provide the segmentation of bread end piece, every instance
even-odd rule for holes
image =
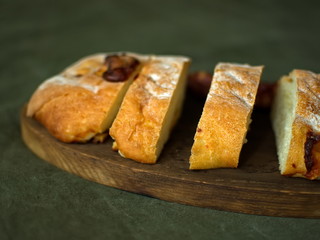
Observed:
[[[145,57],[136,54],[128,53],[124,55],[123,53],[113,53],[111,54],[98,54],[86,57],[80,60],[66,69],[61,73],[48,79],[41,84],[32,96],[28,104],[27,113],[27,117],[33,117],[48,129],[52,135],[61,141],[66,142],[86,142],[98,135],[100,136],[98,141],[103,140],[101,136],[111,125],[116,115],[122,100],[127,89],[140,69]],[[139,59],[140,63],[128,77],[126,81],[114,82],[107,81],[102,76],[108,69],[106,62],[107,56],[132,57]]]
[[[198,124],[191,152],[190,162],[190,169],[233,168],[237,168],[240,154],[243,145],[246,141],[246,135],[251,119],[251,115],[263,67],[228,63],[221,63],[216,66],[214,73],[212,82],[200,120]]]

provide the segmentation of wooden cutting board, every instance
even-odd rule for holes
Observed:
[[[297,178],[284,177],[279,174],[274,138],[269,119],[269,114],[267,110],[255,110],[252,117],[253,121],[247,137],[248,143],[244,145],[240,158],[239,169],[219,169],[195,171],[188,170],[188,161],[195,131],[202,109],[203,101],[189,95],[186,100],[184,110],[179,122],[174,130],[161,155],[157,164],[153,165],[142,164],[131,160],[122,158],[115,152],[111,150],[112,140],[108,139],[104,144],[66,144],[58,141],[50,135],[38,122],[25,116],[25,106],[21,113],[21,126],[23,140],[32,151],[42,159],[66,171],[84,178],[88,180],[127,191],[150,196],[167,201],[196,206],[243,213],[274,216],[293,217],[320,218],[320,182]]]

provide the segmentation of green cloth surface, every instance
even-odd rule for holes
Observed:
[[[238,1],[234,0],[214,1],[175,1],[171,0],[153,1],[138,1],[120,0],[114,1],[84,0],[34,1],[0,0],[0,91],[0,240],[13,239],[320,239],[320,220],[258,216],[220,211],[177,204],[131,193],[94,183],[65,172],[43,161],[30,152],[21,139],[19,119],[20,110],[40,83],[83,56],[99,52],[132,51],[142,53],[169,54],[179,54],[189,56],[193,59],[191,70],[205,70],[212,71],[217,62],[222,61],[266,65],[262,80],[271,82],[295,68],[307,69],[320,73],[320,6],[319,1]]]

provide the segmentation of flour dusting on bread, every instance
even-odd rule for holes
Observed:
[[[40,85],[39,88],[40,91],[53,85],[63,85],[76,86],[81,87],[90,91],[96,94],[101,88],[101,86],[97,85],[88,84],[84,82],[80,81],[82,80],[73,76],[71,77],[67,77],[63,75],[57,75],[50,78]]]

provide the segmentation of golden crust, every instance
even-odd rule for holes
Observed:
[[[178,94],[174,93],[179,90],[184,95],[185,81],[185,74],[189,59],[182,57],[153,57],[149,62],[145,64],[138,77],[129,88],[116,118],[110,129],[110,136],[115,140],[114,145],[114,149],[119,151],[122,156],[143,163],[155,163],[165,141],[169,137],[163,135],[170,134],[163,128],[167,121],[171,121],[170,129],[179,116],[178,112],[182,104],[182,98],[179,103],[172,103],[175,101],[173,96]],[[168,119],[169,109],[172,104],[178,105],[173,120]]]
[[[137,71],[132,74],[126,82],[110,82],[106,81],[102,78],[102,74],[106,69],[104,62],[106,54],[99,54],[93,56],[87,57],[68,68],[60,74],[49,79],[40,85],[31,98],[28,104],[27,112],[27,116],[33,117],[43,124],[53,136],[64,142],[84,142],[90,139],[95,135],[103,132],[110,127],[112,121],[115,115],[113,108],[117,101],[129,85]]]
[[[211,86],[195,135],[190,158],[190,169],[204,169],[228,167],[233,168],[237,168],[240,152],[243,144],[246,140],[245,139],[255,98],[263,66],[254,67],[247,65],[230,64],[226,63],[221,63],[216,66]]]
[[[307,170],[305,162],[305,145],[308,133],[311,132],[315,134],[320,134],[320,76],[309,71],[301,70],[293,70],[290,77],[297,80],[297,104],[295,112],[295,118],[292,127],[292,135],[288,155],[285,166],[281,173],[281,174],[285,175],[308,178],[309,179],[317,179],[320,175],[320,155],[314,152],[314,163],[311,171]],[[319,152],[320,148],[316,151]]]

